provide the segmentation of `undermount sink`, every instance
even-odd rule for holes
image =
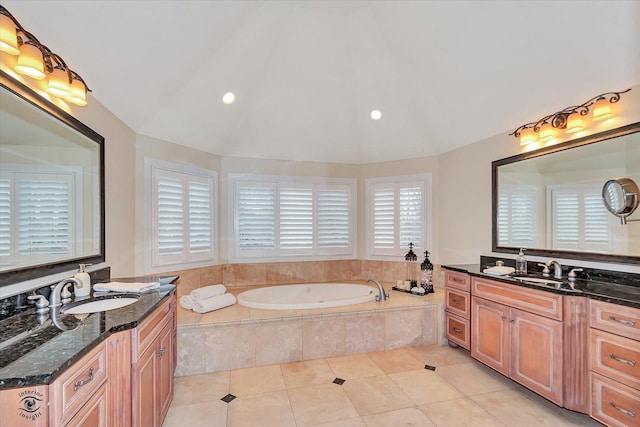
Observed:
[[[88,314],[111,310],[124,307],[134,303],[138,301],[138,298],[134,297],[120,297],[116,298],[111,298],[87,301],[85,302],[72,303],[70,307],[67,308],[63,307],[61,311],[64,314],[70,314],[74,315],[83,314]]]
[[[562,281],[553,280],[544,278],[537,278],[519,277],[515,277],[516,280],[529,282],[554,285],[562,284]]]

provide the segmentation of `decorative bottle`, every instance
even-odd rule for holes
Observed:
[[[425,251],[425,258],[421,265],[422,276],[421,277],[421,285],[425,290],[426,293],[434,293],[433,278],[433,265],[429,259],[429,251]]]
[[[516,268],[515,270],[517,274],[522,275],[526,275],[527,273],[527,262],[525,257],[524,254],[525,249],[521,248],[519,253],[516,259]]]

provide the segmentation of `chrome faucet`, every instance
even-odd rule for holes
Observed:
[[[63,302],[65,303],[70,301],[70,294],[68,294],[68,285],[72,284],[79,287],[83,285],[75,278],[67,278],[62,280],[55,285],[51,285],[51,291],[49,297],[49,307],[56,307],[61,306]]]
[[[562,268],[560,264],[560,263],[555,260],[550,260],[546,262],[546,266],[549,267],[553,264],[554,270],[554,277],[557,278],[562,278]]]
[[[376,302],[384,301],[388,299],[388,294],[386,293],[385,292],[383,287],[377,279],[373,278],[370,278],[366,280],[367,284],[369,282],[373,282],[377,285],[379,293],[379,296],[376,297]]]

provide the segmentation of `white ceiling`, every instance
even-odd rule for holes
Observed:
[[[221,155],[291,160],[362,163],[435,155],[502,133],[572,104],[578,104],[602,92],[625,89],[640,82],[640,1],[149,1],[3,1],[3,5],[38,38],[85,78],[97,99],[136,132]],[[228,106],[221,102],[222,95],[230,90],[238,96],[235,104]],[[380,109],[384,116],[377,122],[368,118],[371,109]]]

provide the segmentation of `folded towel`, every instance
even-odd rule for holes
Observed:
[[[134,293],[141,293],[149,291],[156,289],[160,287],[159,282],[110,282],[106,283],[98,283],[94,285],[94,290],[100,292],[111,292]]]
[[[209,298],[198,300],[193,303],[193,311],[200,313],[205,313],[232,305],[236,303],[236,299],[234,295],[230,294],[223,294],[225,295],[211,297]]]
[[[194,301],[196,301],[225,294],[227,288],[222,284],[218,284],[199,288],[192,291],[190,295]]]
[[[497,276],[502,276],[510,274],[515,272],[515,269],[512,267],[500,266],[497,266],[489,268],[483,270],[484,273]]]
[[[184,308],[189,310],[193,308],[193,305],[194,301],[191,295],[180,296],[180,305]]]

